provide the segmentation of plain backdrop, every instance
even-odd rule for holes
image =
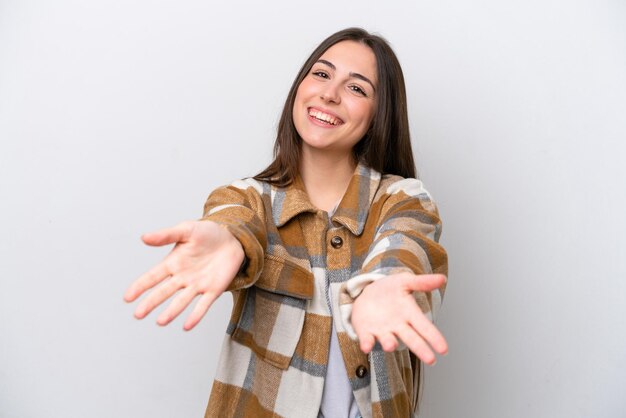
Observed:
[[[143,247],[140,234],[200,216],[205,198],[215,187],[256,173],[270,162],[276,124],[290,84],[307,55],[329,34],[351,25],[384,34],[396,50],[405,72],[415,155],[420,175],[438,203],[444,223],[443,243],[450,254],[449,284],[438,322],[450,345],[450,353],[426,372],[421,416],[427,418],[626,417],[626,167],[626,2],[619,0],[480,0],[313,2],[226,2],[158,0],[58,1],[0,0],[0,416],[7,418],[70,417],[200,417],[204,413],[231,304],[230,295],[221,298],[197,328],[184,333],[181,317],[164,329],[155,325],[156,313],[139,322],[131,316],[135,306],[122,302],[123,291],[135,278],[163,257],[169,250]]]

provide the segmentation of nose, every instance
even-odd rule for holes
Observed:
[[[328,102],[339,104],[341,102],[341,98],[339,90],[340,87],[338,83],[330,82],[326,82],[323,89],[321,92],[320,97],[323,101]]]

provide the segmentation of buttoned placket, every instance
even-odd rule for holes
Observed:
[[[342,225],[338,227],[333,226],[332,221],[329,221],[329,227],[326,233],[326,252],[327,250],[326,258],[333,257],[350,258],[351,247],[350,238],[350,233],[345,226]],[[360,364],[354,371],[356,377],[360,379],[366,378],[369,372],[368,368],[371,353],[367,353],[367,364]],[[327,273],[326,282],[326,291],[327,303],[331,303],[328,290],[329,290],[329,278]],[[334,312],[332,308],[330,312]]]
[[[334,309],[336,305],[330,306],[332,302],[329,291],[331,274],[331,269],[327,266],[335,264],[346,264],[345,261],[350,259],[352,250],[351,233],[344,225],[335,226],[329,218],[327,223],[328,227],[326,231],[326,258],[327,272],[325,284],[325,289],[327,301],[330,310],[333,317],[333,327],[330,332],[335,332],[334,326],[335,316],[340,314]],[[358,379],[364,379],[368,377],[369,355],[368,353],[366,364],[360,364],[352,371]],[[328,260],[333,258],[339,258],[335,263]],[[343,277],[341,281],[349,279],[347,277]],[[334,295],[334,298],[338,298],[338,295]]]
[[[348,238],[346,235],[347,230],[343,225],[339,226],[335,226],[331,220],[332,217],[338,205],[329,213],[321,212],[325,215],[326,221],[326,227],[325,231],[326,243],[326,263],[325,294],[328,306],[332,316],[338,314],[338,312],[334,312],[329,291],[330,283],[330,277],[329,258],[333,257],[344,258],[348,258],[351,254],[345,254],[349,249],[349,243],[346,242]]]

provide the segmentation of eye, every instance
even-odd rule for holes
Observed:
[[[319,77],[326,79],[330,78],[328,74],[324,71],[320,70],[316,70],[312,72],[313,75]]]
[[[351,85],[350,84],[349,89],[358,94],[362,96],[367,97],[367,95],[364,89],[357,85]]]

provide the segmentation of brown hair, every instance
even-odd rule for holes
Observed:
[[[281,186],[289,185],[298,174],[302,141],[294,125],[292,113],[298,87],[314,65],[327,49],[339,42],[348,40],[360,42],[370,47],[376,58],[378,84],[375,114],[371,125],[365,136],[353,147],[353,155],[355,159],[384,174],[395,174],[405,177],[417,177],[411,146],[407,110],[406,92],[403,74],[397,57],[385,39],[380,36],[371,34],[360,28],[347,28],[327,37],[312,53],[301,68],[289,91],[279,122],[274,149],[274,162],[253,178]]]

